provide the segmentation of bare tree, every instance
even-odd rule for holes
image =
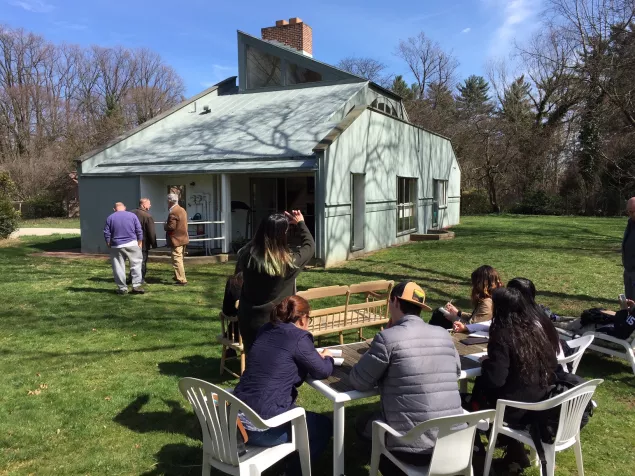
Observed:
[[[444,52],[438,43],[433,41],[422,32],[416,36],[400,41],[395,54],[405,61],[416,80],[418,88],[419,99],[423,99],[429,86],[434,83],[439,87],[450,89],[454,87],[456,70],[459,64],[455,57],[450,53]]]
[[[391,81],[391,78],[385,75],[386,65],[379,61],[369,57],[355,57],[351,56],[342,59],[337,63],[336,67],[350,73],[364,78],[370,81],[383,85]]]

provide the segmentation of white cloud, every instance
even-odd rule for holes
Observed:
[[[35,13],[46,13],[51,11],[55,8],[54,5],[45,2],[41,0],[10,0],[9,3],[14,6],[19,7],[27,11]]]
[[[490,54],[494,56],[500,56],[508,52],[513,44],[513,40],[525,37],[533,31],[538,24],[537,16],[541,8],[541,0],[484,0],[487,6],[498,11],[502,11],[501,24],[496,30],[491,42]]]
[[[471,28],[469,27],[464,29],[460,32],[463,34],[466,34],[470,32],[471,30]]]
[[[202,87],[208,88],[227,78],[237,74],[237,66],[228,66],[216,64],[212,64],[212,71],[210,75],[210,79],[200,83]]]
[[[65,21],[54,21],[53,24],[58,27],[61,28],[72,30],[85,30],[89,27],[87,25],[78,23],[74,23]]]

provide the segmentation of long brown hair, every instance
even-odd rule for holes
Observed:
[[[294,295],[283,299],[272,311],[270,317],[270,322],[274,324],[287,323],[296,323],[300,318],[309,316],[310,306],[307,300],[299,296]]]
[[[248,247],[250,255],[248,266],[254,268],[259,272],[272,276],[285,276],[288,270],[294,268],[295,266],[287,241],[287,233],[289,225],[288,219],[282,214],[277,213],[263,219]]]
[[[483,265],[476,269],[471,276],[472,289],[471,294],[471,300],[473,305],[476,306],[478,302],[486,298],[491,298],[494,290],[504,286],[496,270],[492,267],[488,265]]]

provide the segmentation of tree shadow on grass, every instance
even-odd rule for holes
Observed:
[[[76,236],[68,238],[59,238],[52,241],[40,241],[32,243],[28,243],[29,247],[35,250],[42,251],[66,251],[81,248],[81,237]]]
[[[116,293],[114,289],[104,289],[98,288],[82,287],[78,287],[70,286],[72,287],[67,287],[66,290],[71,292],[84,293],[82,292],[90,293],[109,294],[116,295]]]
[[[220,359],[206,357],[202,355],[194,355],[185,357],[180,360],[176,361],[161,362],[157,364],[159,371],[162,375],[175,376],[183,378],[190,377],[200,379],[215,384],[220,384],[234,379],[234,377],[226,371],[221,375],[219,375],[220,367]],[[239,367],[239,360],[234,359],[227,362],[228,366],[238,373]]]
[[[139,433],[158,432],[177,433],[182,434],[190,438],[200,440],[201,435],[199,422],[193,413],[188,411],[182,407],[180,402],[173,400],[162,400],[169,407],[169,411],[164,411],[142,412],[143,407],[150,401],[150,395],[144,394],[136,398],[118,414],[113,419],[113,421],[134,431]]]
[[[203,454],[201,445],[196,447],[183,444],[167,444],[161,448],[155,456],[156,460],[155,467],[150,471],[142,473],[141,476],[179,476],[200,475],[201,471]],[[212,470],[212,474],[222,474],[222,473]]]

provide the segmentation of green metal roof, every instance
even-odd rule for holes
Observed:
[[[367,86],[367,82],[311,86],[276,91],[258,92],[213,97],[198,105],[195,113],[183,114],[177,121],[162,127],[160,122],[149,128],[136,140],[132,136],[132,145],[122,150],[112,148],[99,152],[90,165],[83,163],[82,175],[104,174],[213,172],[294,169],[310,169],[315,167],[313,147],[341,120],[341,114],[337,114],[349,99]],[[202,112],[204,104],[209,106],[209,113]]]

